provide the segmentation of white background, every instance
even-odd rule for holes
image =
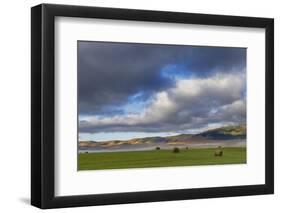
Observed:
[[[0,186],[0,197],[1,203],[0,208],[1,212],[37,212],[41,211],[28,205],[29,201],[30,192],[30,7],[42,2],[33,0],[27,1],[22,1],[5,1],[1,2],[1,31],[0,35],[1,49],[1,75],[0,79],[1,107],[0,113],[1,123],[1,146],[0,163],[1,167]],[[246,197],[226,198],[185,201],[161,202],[156,203],[121,205],[108,206],[50,210],[52,212],[90,212],[94,211],[99,212],[149,212],[153,211],[158,212],[169,212],[173,211],[182,212],[248,212],[280,212],[281,186],[281,172],[280,165],[281,159],[280,142],[281,136],[276,134],[275,138],[275,162],[276,180],[275,195],[254,196]],[[278,1],[261,1],[239,0],[231,1],[219,0],[205,1],[201,0],[191,1],[181,0],[165,1],[134,1],[130,0],[124,1],[116,1],[112,0],[102,1],[84,0],[76,1],[72,0],[48,1],[43,2],[50,3],[77,4],[86,5],[146,9],[209,13],[218,14],[273,17],[275,18],[275,50],[276,59],[280,58],[281,50],[280,40],[281,34],[281,21],[280,6]],[[280,114],[281,104],[280,94],[281,88],[280,84],[281,78],[280,71],[281,65],[277,59],[275,65],[275,79],[276,84],[275,89],[275,129],[276,133],[281,126]]]
[[[56,106],[56,122],[55,161],[56,169],[55,192],[57,196],[122,192],[194,188],[259,184],[265,184],[264,161],[264,141],[259,138],[265,138],[265,113],[265,87],[264,83],[265,75],[265,29],[210,26],[206,28],[198,25],[192,25],[120,21],[58,17],[56,21],[55,30],[56,34],[55,39]],[[247,47],[247,164],[237,165],[203,166],[160,168],[132,169],[89,171],[77,172],[77,40],[107,41],[173,44],[185,44],[194,45]]]

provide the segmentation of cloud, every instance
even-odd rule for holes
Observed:
[[[81,133],[112,132],[122,131],[147,132],[163,132],[184,131],[190,129],[196,129],[205,128],[209,125],[220,123],[230,124],[237,123],[242,123],[246,121],[246,101],[245,97],[246,85],[246,79],[245,70],[234,72],[228,72],[224,71],[214,73],[206,78],[202,76],[184,79],[177,79],[174,85],[166,89],[154,93],[148,106],[138,113],[119,114],[108,116],[90,115],[81,120],[79,126]]]
[[[242,48],[204,47],[173,45],[131,44],[131,43],[93,42],[80,41],[78,44],[78,84],[79,106],[79,115],[87,116],[92,115],[99,115],[112,116],[125,114],[119,106],[127,105],[136,94],[140,94],[134,101],[144,102],[150,101],[151,97],[155,97],[168,89],[172,87],[176,87],[177,79],[193,77],[209,77],[219,70],[224,70],[228,73],[232,73],[246,66],[246,49]],[[171,100],[173,94],[167,94]]]

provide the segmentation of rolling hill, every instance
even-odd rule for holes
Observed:
[[[198,134],[180,134],[175,136],[159,137],[154,137],[136,138],[129,140],[115,140],[99,142],[93,141],[79,141],[79,150],[84,150],[88,149],[93,150],[116,150],[121,149],[125,150],[136,149],[148,149],[152,147],[158,147],[167,148],[173,146],[199,146],[225,145],[229,146],[237,144],[237,141],[245,141],[246,137],[246,127],[247,126],[244,124],[233,126],[226,126],[202,132]]]
[[[228,126],[214,129],[203,132],[199,134],[198,135],[208,139],[221,140],[241,139],[246,139],[246,125],[244,124],[236,126]]]

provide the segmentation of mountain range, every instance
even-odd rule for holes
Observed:
[[[187,146],[205,145],[205,146],[214,144],[219,145],[230,144],[230,142],[237,143],[237,141],[246,141],[246,127],[245,123],[240,125],[230,126],[226,126],[209,130],[196,134],[181,134],[173,136],[161,137],[154,137],[136,138],[128,140],[114,140],[98,142],[94,141],[79,141],[79,150],[94,149],[98,150],[115,149],[145,149],[153,147],[160,147],[165,148],[172,146]]]

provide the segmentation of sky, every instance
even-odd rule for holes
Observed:
[[[125,43],[82,41],[78,41],[78,100],[79,140],[105,141],[110,140],[124,140],[142,137],[175,135],[185,133],[197,133],[209,129],[227,125],[246,123],[246,48],[175,45],[151,44]]]

